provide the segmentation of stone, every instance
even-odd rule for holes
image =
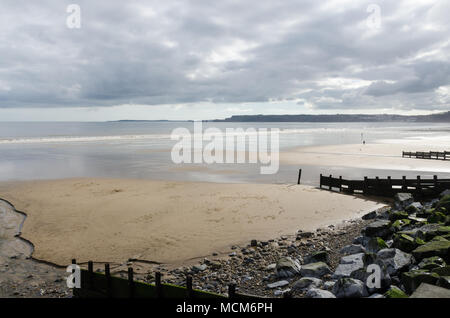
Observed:
[[[365,220],[375,219],[377,216],[377,211],[374,211],[370,212],[362,216],[362,219]]]
[[[416,238],[416,239],[406,234],[395,234],[393,239],[393,243],[392,248],[397,248],[405,252],[409,253],[419,246],[422,242],[420,239]]]
[[[444,195],[437,204],[436,209],[437,210],[443,211],[447,212],[450,211],[450,194],[446,194],[448,195]]]
[[[405,211],[409,213],[409,214],[418,212],[422,210],[423,208],[422,204],[419,202],[413,202],[405,208]]]
[[[335,283],[335,281],[327,281],[323,283],[323,288],[325,288],[327,290],[331,290],[333,287]]]
[[[445,214],[441,212],[437,211],[435,211],[427,218],[427,222],[432,223],[442,223],[442,224],[446,222],[446,218],[447,219]]]
[[[383,249],[378,252],[376,258],[376,262],[383,264],[386,268],[389,275],[394,275],[403,270],[407,268],[412,262],[412,255],[404,252],[396,248],[389,248],[387,249]]]
[[[310,232],[304,232],[300,230],[297,233],[297,239],[305,238],[309,238],[313,236],[314,233]]]
[[[281,296],[286,295],[284,294],[290,293],[291,289],[290,288],[286,288],[288,289],[282,290],[279,289],[274,291],[274,296],[278,297]]]
[[[257,240],[251,240],[250,246],[251,245],[252,247],[256,247],[257,245]]]
[[[381,294],[375,293],[370,296],[367,298],[386,298]]]
[[[299,274],[301,268],[300,263],[296,260],[295,260],[290,257],[283,257],[278,260],[278,261],[276,265],[276,273],[278,277],[283,278],[291,277]]]
[[[409,294],[415,291],[419,287],[421,283],[435,284],[439,278],[439,275],[430,272],[425,270],[411,270],[413,271],[406,272],[401,275],[401,281],[406,290]]]
[[[304,264],[314,263],[319,262],[329,263],[329,255],[327,251],[323,250],[322,251],[318,251],[311,254],[304,258]]]
[[[371,239],[369,237],[363,236],[362,235],[357,237],[353,240],[353,244],[359,244],[365,246],[366,246],[367,242]]]
[[[398,193],[394,196],[395,202],[395,206],[399,208],[403,208],[414,202],[414,199],[411,193]]]
[[[446,264],[444,260],[441,257],[435,256],[427,258],[426,258],[421,261],[418,265],[418,266],[420,269],[431,270],[435,268],[444,267],[446,266]]]
[[[440,267],[432,269],[431,272],[438,274],[440,276],[450,276],[450,266],[446,266],[444,267]]]
[[[449,289],[450,289],[450,276],[442,276],[438,279],[437,284],[437,286],[443,287]]]
[[[299,290],[301,291],[306,290],[310,288],[317,288],[321,286],[322,284],[322,280],[314,277],[303,277],[295,282],[293,286],[292,285],[293,290]]]
[[[388,248],[388,246],[384,240],[382,238],[378,237],[373,237],[371,238],[370,238],[365,247],[366,251],[371,253],[375,253],[382,249],[387,248]]]
[[[398,219],[400,220],[395,220],[391,225],[391,230],[394,232],[402,231],[406,229],[412,222],[410,219]]]
[[[394,221],[403,219],[407,219],[409,215],[407,212],[403,211],[394,211],[389,214],[389,220]]]
[[[343,247],[340,251],[341,254],[347,255],[359,253],[363,253],[365,252],[365,248],[362,245],[358,244],[351,244],[353,245],[348,245]]]
[[[390,286],[392,282],[390,275],[389,275],[385,266],[382,265],[380,275],[381,275],[380,280],[380,285],[377,287],[374,280],[374,268],[367,268],[365,267],[356,271],[352,272],[350,277],[356,279],[366,283],[366,287],[369,293],[374,293],[382,290],[386,290]],[[367,284],[368,281],[374,284],[372,285]]]
[[[300,273],[303,277],[314,277],[319,278],[327,274],[331,274],[331,271],[327,264],[323,262],[315,262],[317,263],[312,263],[301,266]]]
[[[392,285],[386,292],[384,295],[387,298],[408,298],[408,296],[406,293],[396,286]]]
[[[415,291],[410,297],[411,298],[450,298],[450,290],[445,288],[440,287],[425,283],[422,283]]]
[[[336,269],[332,276],[333,279],[338,279],[344,277],[350,277],[352,273],[360,269],[364,268],[364,260],[363,262],[364,253],[357,253],[359,254],[355,254],[342,257],[339,264]]]
[[[314,288],[310,288],[312,289],[309,289],[305,296],[307,298],[336,298],[336,296],[332,293],[330,291]]]
[[[339,298],[356,298],[365,297],[369,295],[366,289],[365,284],[361,281],[356,279],[343,277],[338,280],[333,287],[332,291],[335,296]]]
[[[268,271],[271,271],[276,269],[276,265],[278,264],[275,263],[267,265],[265,269]]]
[[[194,265],[192,268],[193,271],[196,272],[201,272],[207,269],[207,265],[203,264],[199,265]]]
[[[427,243],[416,248],[412,253],[414,257],[418,260],[422,260],[422,259],[434,256],[439,256],[444,259],[445,262],[450,262],[450,241],[432,241]]]
[[[370,237],[380,237],[384,239],[388,237],[392,232],[390,228],[390,221],[386,220],[378,220],[366,226],[363,230],[363,234]]]
[[[282,281],[278,281],[273,283],[267,284],[267,288],[270,289],[278,288],[283,287],[289,285],[289,282],[285,280],[280,280]]]
[[[448,189],[444,190],[444,191],[440,193],[440,198],[444,197],[448,195],[450,195],[450,189]]]

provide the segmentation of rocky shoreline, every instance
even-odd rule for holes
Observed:
[[[226,295],[228,284],[236,284],[236,292],[263,297],[327,298],[358,297],[384,298],[425,297],[435,296],[450,297],[450,260],[450,191],[447,190],[435,199],[421,202],[415,201],[412,195],[407,193],[396,194],[394,205],[368,213],[360,219],[347,221],[339,225],[318,229],[314,232],[299,232],[268,241],[251,241],[247,246],[233,246],[227,255],[214,254],[190,266],[171,268],[163,264],[153,264],[132,261],[112,267],[111,274],[126,277],[126,268],[132,266],[135,270],[135,280],[153,283],[156,271],[162,274],[162,282],[184,286],[188,275],[193,277],[193,288]],[[0,258],[1,286],[0,297],[69,297],[73,294],[65,285],[65,270],[37,262],[24,253],[18,253],[8,256],[3,253]],[[102,264],[95,264],[96,271],[102,272]]]

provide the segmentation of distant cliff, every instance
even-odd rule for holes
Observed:
[[[235,115],[229,118],[224,119],[208,120],[214,122],[450,122],[450,111],[446,112],[428,115],[418,115],[414,116],[382,114],[378,115],[356,114],[345,114],[323,115]]]

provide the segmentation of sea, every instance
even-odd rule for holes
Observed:
[[[195,122],[151,121],[119,121],[115,122],[0,122],[0,181],[52,179],[87,177],[118,178],[139,178],[161,180],[196,181],[238,183],[297,183],[298,171],[302,169],[301,183],[317,186],[320,173],[326,174],[341,175],[347,178],[361,178],[365,176],[395,177],[405,175],[409,177],[433,175],[433,171],[386,170],[351,168],[336,166],[321,166],[313,162],[307,165],[281,164],[275,174],[260,174],[261,162],[253,163],[206,163],[174,162],[172,154],[173,147],[178,144],[183,136],[198,137],[200,132],[194,128]],[[450,147],[450,124],[442,123],[375,122],[335,123],[280,123],[204,122],[195,124],[201,125],[201,136],[207,136],[210,131],[215,136],[222,134],[224,138],[234,138],[240,134],[249,136],[249,132],[279,131],[279,151],[283,152],[296,147],[382,142],[390,139],[401,140],[432,138],[448,139]],[[254,139],[248,137],[245,144],[235,148],[240,151],[244,147],[250,148]],[[200,144],[193,144],[194,149],[205,146],[209,141],[204,141]],[[450,173],[440,172],[441,177],[450,177]],[[234,131],[234,135],[227,135],[227,131]]]

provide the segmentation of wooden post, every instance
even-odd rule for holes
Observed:
[[[389,176],[387,177],[388,183],[388,189],[387,189],[389,193],[389,195],[393,195],[392,187],[392,183],[391,176]]]
[[[406,177],[407,176],[402,176],[402,180],[403,184],[402,186],[402,190],[406,190],[405,191],[407,190]]]
[[[364,176],[363,187],[363,194],[367,194],[368,192],[368,188],[367,181],[368,177],[366,176]]]
[[[440,191],[438,189],[438,184],[437,175],[434,175],[433,177],[434,187],[434,191],[436,192]]]
[[[187,298],[193,298],[193,291],[192,282],[192,278],[191,276],[187,276],[186,281],[187,294]]]
[[[406,156],[405,155],[405,152],[403,150],[402,152],[402,157]]]
[[[235,298],[235,293],[236,295],[235,289],[236,291],[236,285],[234,284],[230,284],[228,287],[228,298]]]
[[[342,176],[339,176],[339,192],[342,192]]]
[[[298,178],[298,184],[300,184],[301,175],[302,173],[302,169],[299,169]]]
[[[94,285],[93,287],[93,263],[92,261],[88,261],[88,274],[89,288],[92,289],[93,289]]]
[[[106,263],[105,266],[105,272],[106,280],[107,288],[106,286],[107,293],[107,297],[111,298],[112,296],[111,282],[110,267],[109,263]]]
[[[333,189],[332,188],[332,176],[330,173],[329,179],[330,177],[329,184],[329,190]]]
[[[416,189],[417,191],[421,191],[421,180],[420,176],[417,176],[417,184]]]
[[[133,269],[134,268],[130,267],[128,269],[128,276],[129,294],[130,298],[134,298],[135,294],[134,285]]]
[[[320,174],[320,188],[322,188],[322,174]]]
[[[163,292],[162,288],[161,279],[162,276],[160,272],[156,272],[155,275],[155,282],[156,292],[157,298],[163,298]]]

